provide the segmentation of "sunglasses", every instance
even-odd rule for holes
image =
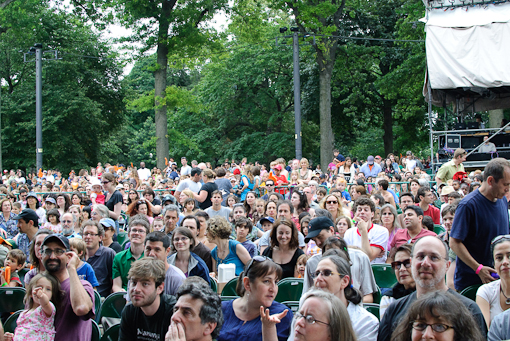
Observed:
[[[400,269],[403,264],[405,268],[410,268],[411,266],[411,259],[407,259],[403,261],[395,261],[391,263],[391,266],[395,271]]]
[[[338,204],[338,201],[326,201],[327,204]]]
[[[250,262],[244,271],[244,275],[245,277],[247,273],[248,274],[249,271],[255,261],[260,262],[264,262],[262,261],[268,260],[272,261],[272,259],[268,257],[264,256],[255,256]]]
[[[321,275],[324,277],[329,277],[333,275],[338,275],[342,277],[343,277],[343,275],[339,273],[331,271],[332,270],[326,269],[324,270],[320,270],[314,271],[316,272],[312,274],[313,278],[317,278],[320,274]]]

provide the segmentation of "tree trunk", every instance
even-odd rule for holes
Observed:
[[[157,167],[160,169],[165,169],[165,158],[169,158],[168,128],[167,127],[167,109],[166,105],[161,105],[161,99],[164,99],[165,95],[167,74],[168,50],[167,41],[169,24],[165,19],[161,19],[159,26],[159,29],[157,49],[157,69],[155,72],[155,115],[156,137],[157,137],[156,144]]]
[[[384,133],[383,137],[385,154],[386,155],[390,154],[388,153],[393,153],[393,134],[392,129],[393,125],[392,108],[391,102],[383,100],[383,106],[384,104],[383,113],[383,125]]]
[[[333,62],[329,62],[324,65],[325,66],[320,68],[320,100],[319,104],[320,116],[320,146],[321,168],[323,172],[327,171],[328,164],[332,161],[333,155],[333,149],[334,141],[331,123],[331,80],[332,76]]]

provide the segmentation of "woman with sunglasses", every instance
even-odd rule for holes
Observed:
[[[320,203],[320,208],[325,209],[332,214],[332,221],[336,221],[336,219],[342,216],[350,216],[350,212],[346,209],[345,212],[342,205],[341,197],[334,193],[332,194],[326,195]]]
[[[353,329],[349,314],[339,298],[332,294],[321,290],[312,289],[303,296],[301,306],[299,310],[294,316],[292,334],[288,340],[303,341],[319,340],[322,341],[356,341],[357,337]]]
[[[489,327],[494,317],[510,308],[510,235],[502,235],[493,239],[491,246],[494,262],[494,268],[496,271],[499,279],[481,286],[478,290],[476,296],[476,302],[483,314],[488,327]]]
[[[478,328],[479,324],[475,321],[470,312],[460,300],[449,292],[445,292],[438,290],[426,295],[422,296],[412,304],[404,318],[398,325],[391,337],[391,341],[413,341],[426,340],[459,341],[480,341],[485,340]]]
[[[286,306],[274,300],[278,292],[277,282],[281,279],[282,271],[281,267],[266,257],[260,256],[255,256],[240,275],[237,283],[236,292],[240,297],[234,300],[222,302],[222,307],[224,322],[217,341],[271,341],[275,340],[284,341],[288,339],[293,314]]]
[[[299,241],[298,232],[295,225],[291,220],[284,218],[279,218],[273,225],[270,235],[270,247],[263,250],[263,255],[268,257],[281,266],[283,270],[282,278],[293,277],[294,275],[294,271],[297,260],[304,252],[299,247]]]
[[[397,282],[390,291],[386,292],[382,298],[380,304],[380,318],[382,319],[386,309],[396,300],[408,295],[416,290],[416,284],[411,273],[411,244],[404,244],[397,248],[394,258],[394,262],[391,263],[393,270],[397,279]]]
[[[103,173],[101,182],[104,189],[108,192],[105,199],[105,206],[107,206],[109,210],[109,218],[113,219],[118,225],[117,221],[119,219],[121,212],[121,208],[123,201],[123,197],[121,193],[116,189],[117,181],[114,174],[110,173]],[[118,230],[118,226],[117,226],[116,230]]]
[[[138,193],[135,189],[131,189],[129,192],[127,201],[127,205],[128,207],[134,202],[138,201],[140,198]]]
[[[208,283],[210,283],[209,271],[206,264],[199,256],[192,252],[195,246],[195,239],[189,229],[185,227],[176,228],[172,236],[171,245],[172,254],[168,259],[168,263],[177,267],[182,270],[186,277],[194,276],[198,276],[204,279]]]
[[[362,300],[361,293],[356,289],[352,285],[350,265],[345,259],[335,255],[329,255],[327,251],[321,260],[318,264],[315,273],[313,274],[314,280],[314,287],[328,292],[338,297],[346,308],[351,320],[353,329],[359,341],[369,341],[376,340],[379,326],[379,320],[373,315],[367,311],[359,304]]]

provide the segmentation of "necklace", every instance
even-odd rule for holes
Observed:
[[[510,298],[505,295],[505,293],[504,293],[502,288],[500,286],[500,290],[503,295],[504,296],[506,300],[505,303],[508,305],[510,305]]]

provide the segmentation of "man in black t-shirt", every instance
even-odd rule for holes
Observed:
[[[133,263],[129,272],[128,277],[130,281],[129,292],[130,299],[132,304],[127,304],[122,313],[119,336],[119,341],[163,341],[170,325],[170,320],[176,300],[173,296],[161,294],[164,290],[165,271],[165,266],[164,262],[150,257],[145,257]]]

